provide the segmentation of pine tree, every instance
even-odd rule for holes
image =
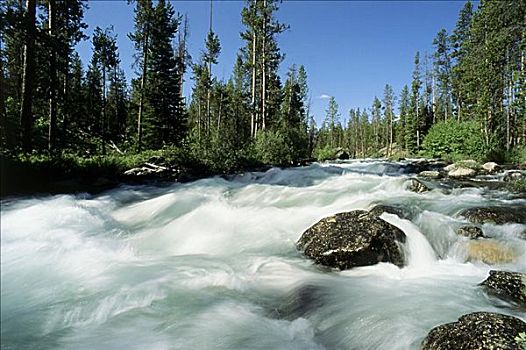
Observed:
[[[459,15],[459,18],[449,40],[450,40],[452,50],[451,55],[452,62],[451,75],[451,81],[454,99],[456,106],[456,112],[458,121],[462,119],[465,95],[465,88],[463,85],[463,77],[465,69],[463,59],[466,53],[466,48],[469,38],[469,32],[473,14],[473,6],[471,1],[467,1],[464,6]]]
[[[26,153],[32,150],[32,142],[31,137],[33,120],[32,110],[34,86],[33,85],[33,78],[35,71],[35,41],[37,33],[36,26],[36,0],[26,0],[25,12],[23,20],[24,24],[24,36],[23,67],[21,95],[21,106],[20,111],[22,148]]]
[[[381,143],[381,134],[382,134],[380,129],[381,127],[381,102],[375,95],[371,109],[372,119],[372,125],[374,137],[374,150],[376,151],[380,149]]]
[[[410,110],[407,116],[406,123],[406,146],[408,151],[413,152],[419,149],[421,137],[420,130],[422,112],[420,102],[420,90],[422,85],[420,67],[420,55],[417,51],[414,62],[415,66],[413,73],[413,77],[410,101]]]
[[[278,0],[247,0],[246,5],[242,12],[242,23],[246,26],[246,30],[241,35],[242,39],[246,41],[246,45],[241,51],[244,62],[250,68],[251,74],[251,136],[256,137],[258,130],[265,130],[267,126],[272,124],[273,119],[277,120],[280,112],[281,96],[280,97],[281,84],[278,74],[278,69],[283,57],[278,46],[276,36],[284,31],[288,27],[278,22],[275,18],[275,14],[278,9]]]
[[[138,52],[135,56],[135,65],[140,67],[140,77],[139,96],[137,122],[137,151],[142,151],[143,123],[143,117],[145,106],[148,65],[149,63],[150,49],[151,31],[154,26],[153,21],[153,7],[152,0],[137,0],[134,12],[135,30],[133,33],[129,33],[128,37],[133,41],[135,48]]]
[[[23,63],[23,47],[25,31],[24,23],[24,10],[22,1],[9,0],[4,2],[0,2],[0,31],[2,48],[1,49],[2,70],[3,76],[2,85],[3,109],[5,114],[1,120],[2,143],[7,149],[12,150],[19,146],[20,134],[20,108],[22,81]]]
[[[506,134],[506,130],[511,128],[512,115],[514,111],[512,106],[514,97],[509,95],[510,72],[520,65],[520,59],[521,55],[518,48],[522,39],[526,9],[526,3],[507,0],[509,1],[492,1],[482,2],[474,16],[469,33],[469,39],[465,46],[467,52],[459,64],[463,68],[462,83],[465,88],[466,103],[471,106],[468,110],[472,117],[480,122],[487,148],[499,147],[510,141]],[[505,105],[510,104],[510,109]]]
[[[336,136],[337,138],[337,127],[340,123],[339,118],[340,114],[339,111],[339,107],[334,97],[332,95],[329,100],[328,107],[326,111],[326,117],[324,123],[328,129],[329,137],[329,144],[332,149],[338,146]]]
[[[399,118],[397,130],[397,143],[401,149],[407,149],[408,147],[406,140],[406,134],[407,136],[406,129],[407,121],[410,110],[410,99],[408,86],[405,84],[400,94],[399,103]]]
[[[436,80],[437,91],[433,93],[438,95],[438,99],[433,101],[434,107],[437,119],[446,120],[451,117],[452,111],[451,82],[451,69],[450,48],[449,39],[446,30],[442,29],[438,33],[433,42],[435,46],[434,61],[434,77]]]
[[[93,36],[93,57],[94,63],[98,65],[102,74],[102,94],[101,99],[102,103],[101,110],[101,114],[99,118],[100,128],[100,135],[102,143],[102,153],[105,154],[106,150],[106,144],[108,137],[108,120],[106,104],[107,100],[107,74],[111,71],[118,65],[119,61],[116,44],[116,36],[113,35],[113,28],[109,27],[103,31],[100,27],[96,27]]]
[[[102,74],[96,56],[93,56],[86,74],[85,85],[84,89],[86,105],[86,115],[85,126],[86,132],[89,136],[100,137],[102,132],[100,120],[100,116],[102,115],[102,96],[103,92],[102,83]],[[92,151],[96,151],[93,148]]]
[[[393,124],[394,114],[394,102],[395,98],[393,88],[388,84],[385,85],[384,92],[383,104],[384,108],[384,119],[387,125],[386,146],[387,147],[386,154],[388,156],[392,155],[392,151],[394,136]]]
[[[160,147],[164,144],[177,145],[181,143],[186,133],[186,118],[180,90],[182,89],[179,67],[177,60],[177,53],[173,51],[172,41],[175,37],[180,23],[180,16],[176,16],[173,7],[164,0],[160,0],[155,7],[154,12],[153,28],[151,29],[150,62],[147,68],[149,77],[147,92],[147,97],[150,108],[147,118],[148,136],[147,144],[151,147]]]

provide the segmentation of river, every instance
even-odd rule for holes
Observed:
[[[526,241],[519,237],[526,225],[483,225],[484,232],[515,252],[518,257],[512,262],[490,265],[476,261],[466,262],[467,239],[456,235],[455,230],[467,221],[455,215],[463,208],[485,205],[525,205],[526,200],[513,198],[508,192],[478,188],[437,188],[422,195],[408,191],[405,184],[410,175],[404,173],[404,164],[370,160],[325,164],[286,169],[273,168],[265,172],[243,174],[227,178],[215,177],[188,183],[163,186],[125,186],[94,196],[85,194],[13,198],[2,200],[1,222],[1,349],[387,349],[418,349],[422,340],[433,326],[456,320],[460,315],[476,311],[492,311],[522,317],[519,311],[486,295],[478,285],[486,278],[490,269],[526,271]],[[296,250],[295,243],[307,228],[322,218],[339,212],[367,208],[379,202],[401,205],[413,215],[412,222],[384,213],[382,218],[403,230],[407,236],[405,246],[407,265],[403,269],[387,263],[344,271],[337,271],[315,265]]]

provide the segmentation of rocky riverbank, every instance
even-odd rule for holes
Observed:
[[[372,207],[369,211],[359,210],[344,212],[324,218],[306,230],[297,242],[297,247],[308,258],[312,259],[315,263],[340,270],[386,262],[402,267],[408,264],[402,246],[406,241],[406,233],[379,217],[384,213],[393,214],[402,219],[410,220],[414,217],[406,207],[380,204]],[[521,319],[503,314],[486,312],[474,312],[460,317],[458,321],[438,326],[432,329],[422,343],[422,350],[470,349],[523,349],[518,335],[526,331],[526,323]],[[456,233],[461,236],[466,262],[482,263],[492,265],[500,265],[515,262],[519,257],[513,246],[505,245],[498,240],[485,234],[483,225],[526,225],[526,205],[512,206],[504,205],[463,208],[458,211],[457,217],[468,222],[457,229]],[[441,162],[421,160],[406,164],[409,169],[418,170],[418,178],[406,179],[406,190],[422,195],[434,190],[447,192],[447,187],[485,187],[488,182],[492,183],[492,188],[507,189],[506,183],[525,178],[526,173],[522,168],[514,169],[500,166],[495,163],[487,163],[481,166],[471,161],[447,165]],[[492,270],[487,279],[472,288],[481,288],[495,303],[500,304],[499,299],[507,302],[508,307],[526,310],[526,273]],[[522,232],[522,239],[526,239],[526,232]]]

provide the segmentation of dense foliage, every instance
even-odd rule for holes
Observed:
[[[430,157],[450,158],[453,160],[458,160],[470,158],[477,160],[486,160],[489,149],[485,144],[484,139],[479,129],[478,123],[471,121],[460,122],[455,120],[448,120],[439,122],[433,125],[424,139],[423,146],[424,154]]]
[[[522,159],[526,143],[526,2],[482,0],[476,10],[468,0],[460,13],[457,24],[450,34],[443,28],[432,41],[436,51],[430,55],[415,54],[412,81],[402,89],[398,99],[390,84],[385,85],[383,97],[375,97],[370,108],[352,109],[343,117],[335,98],[330,98],[325,116],[317,116],[323,123],[318,127],[309,107],[309,92],[305,66],[291,65],[283,78],[277,73],[284,57],[277,40],[288,27],[276,19],[280,0],[247,1],[241,13],[243,46],[239,50],[230,79],[223,81],[214,76],[213,68],[221,58],[221,42],[211,22],[200,58],[188,55],[188,19],[180,15],[169,1],[137,0],[129,3],[134,7],[134,32],[127,34],[135,49],[135,76],[129,85],[121,67],[116,37],[112,27],[96,28],[91,38],[93,50],[89,65],[85,68],[74,48],[79,41],[86,40],[84,15],[88,4],[79,0],[7,0],[0,3],[0,140],[3,154],[43,154],[63,160],[63,153],[92,159],[103,155],[133,158],[135,153],[167,149],[186,154],[204,167],[215,172],[229,171],[253,164],[289,165],[304,158],[331,159],[342,148],[352,157],[409,155],[423,153],[431,156],[484,158],[504,153],[511,160]],[[193,86],[189,100],[182,95],[187,71],[192,71]]]
[[[433,55],[422,55],[416,52],[411,84],[403,87],[398,99],[398,115],[394,115],[393,109],[395,97],[390,86],[386,85],[382,101],[377,96],[369,109],[350,109],[346,126],[330,117],[339,113],[328,110],[327,117],[317,135],[315,154],[328,155],[326,148],[345,147],[353,157],[422,154],[453,157],[499,158],[506,161],[525,161],[520,155],[526,144],[526,2],[509,0],[504,1],[486,0],[480,2],[476,11],[470,1],[466,2],[459,15],[457,24],[450,34],[442,28],[432,42],[435,48]],[[466,133],[466,142],[459,142],[460,133]]]

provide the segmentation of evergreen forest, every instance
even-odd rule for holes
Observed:
[[[159,154],[190,167],[198,167],[208,173],[220,173],[266,165],[290,166],[311,159],[331,159],[343,153],[352,158],[375,157],[399,158],[416,156],[526,162],[526,2],[513,0],[466,2],[460,13],[455,28],[441,29],[432,40],[434,53],[414,52],[414,71],[400,92],[387,83],[382,95],[373,97],[370,108],[341,111],[334,97],[329,99],[325,115],[316,117],[311,111],[307,68],[299,62],[288,67],[284,76],[278,74],[285,54],[280,48],[280,35],[291,27],[275,18],[282,2],[274,0],[246,0],[240,16],[244,29],[240,34],[244,44],[239,50],[229,78],[221,81],[214,74],[214,68],[221,58],[221,39],[215,32],[211,23],[199,57],[191,57],[187,48],[191,18],[177,12],[177,2],[144,0],[129,1],[134,10],[134,32],[124,33],[134,46],[134,76],[125,77],[113,27],[95,28],[91,37],[86,36],[87,25],[83,17],[90,4],[79,0],[5,0],[0,5],[0,136],[2,160],[34,163],[51,162],[51,166],[108,163],[115,162],[129,166]],[[86,67],[75,49],[78,42],[91,41],[93,56]],[[191,84],[190,97],[183,94],[184,84]]]

